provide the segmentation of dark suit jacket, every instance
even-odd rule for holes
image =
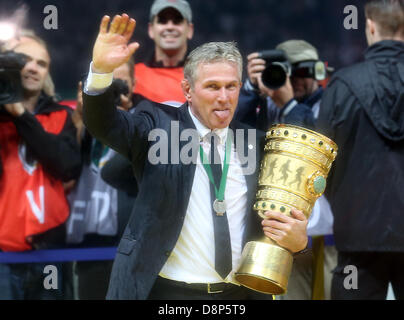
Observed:
[[[177,242],[182,228],[191,192],[196,166],[196,161],[190,164],[151,164],[148,159],[148,150],[157,141],[148,141],[149,132],[154,129],[163,129],[168,135],[168,141],[171,141],[171,121],[178,121],[180,134],[185,129],[196,129],[185,104],[179,108],[175,108],[147,101],[137,106],[137,111],[133,114],[115,109],[113,102],[113,96],[110,89],[104,93],[96,96],[84,95],[84,122],[92,135],[131,160],[136,179],[139,183],[139,191],[132,214],[118,248],[111,277],[107,299],[146,299],[159,273]],[[244,243],[263,235],[259,216],[252,211],[257,184],[259,163],[263,148],[260,144],[264,135],[261,131],[256,131],[255,149],[257,162],[255,174],[245,176],[248,187],[248,212],[246,220],[246,230],[243,236]],[[251,128],[234,120],[229,127],[234,130]],[[244,152],[246,156],[251,143],[247,143],[247,130],[244,130]],[[190,142],[177,140],[178,151]],[[168,148],[169,162],[172,147],[170,142]],[[234,143],[242,143],[236,139]]]

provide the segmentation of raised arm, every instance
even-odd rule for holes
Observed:
[[[110,20],[110,16],[104,16],[101,21],[99,32],[93,48],[93,72],[100,73],[111,73],[113,70],[127,62],[131,56],[135,53],[139,46],[138,42],[128,43],[131,37],[135,28],[136,22],[133,18],[130,18],[126,13],[121,16],[117,14],[108,28]]]
[[[131,55],[136,51],[139,46],[137,42],[129,43],[134,30],[136,22],[124,13],[122,16],[116,15],[109,26],[110,19],[107,15],[103,17],[100,25],[100,29],[93,50],[93,54],[91,68],[89,76],[84,87],[83,104],[83,117],[84,123],[91,134],[98,139],[112,148],[129,158],[134,138],[143,138],[145,133],[152,127],[147,115],[143,115],[133,116],[127,112],[118,110],[114,104],[114,99],[112,91],[109,87],[112,81],[112,73],[114,69],[127,62]]]

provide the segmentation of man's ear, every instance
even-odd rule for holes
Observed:
[[[191,86],[188,80],[187,79],[183,79],[181,83],[182,90],[186,99],[189,105],[190,103],[191,105],[191,96],[190,92],[191,90]]]
[[[193,23],[189,23],[188,30],[187,39],[190,40],[193,38],[194,32],[194,25]]]
[[[375,22],[372,20],[368,18],[366,20],[367,27],[370,34],[370,35],[374,36],[376,31]]]
[[[150,39],[154,40],[154,33],[153,31],[152,24],[150,21],[148,24],[148,34],[150,38]]]

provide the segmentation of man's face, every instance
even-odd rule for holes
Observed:
[[[37,94],[43,89],[46,77],[47,77],[49,72],[50,58],[48,53],[46,49],[40,44],[34,40],[27,38],[23,38],[14,50],[16,52],[25,54],[28,58],[27,62],[21,72],[22,85],[25,91],[33,94]]]
[[[239,93],[241,86],[241,79],[236,64],[228,62],[218,62],[214,63],[199,63],[194,80],[194,85],[192,88],[188,80],[183,80],[183,90],[192,112],[205,126],[212,130],[218,128],[224,128],[228,126],[232,120],[238,101]]]
[[[303,101],[304,100],[312,94],[318,88],[318,84],[317,80],[310,78],[304,78],[291,76],[291,83],[293,88],[294,94],[294,98],[299,101]]]
[[[192,39],[193,33],[193,24],[184,19],[180,13],[175,8],[168,8],[163,10],[157,15],[153,19],[152,23],[149,23],[149,30],[148,30],[150,38],[154,40],[156,46],[164,51],[169,51],[171,50],[176,51],[187,46],[187,40]]]

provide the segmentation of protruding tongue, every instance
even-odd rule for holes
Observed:
[[[230,114],[230,110],[226,109],[227,110],[215,110],[214,112],[216,116],[222,120],[226,119]]]

